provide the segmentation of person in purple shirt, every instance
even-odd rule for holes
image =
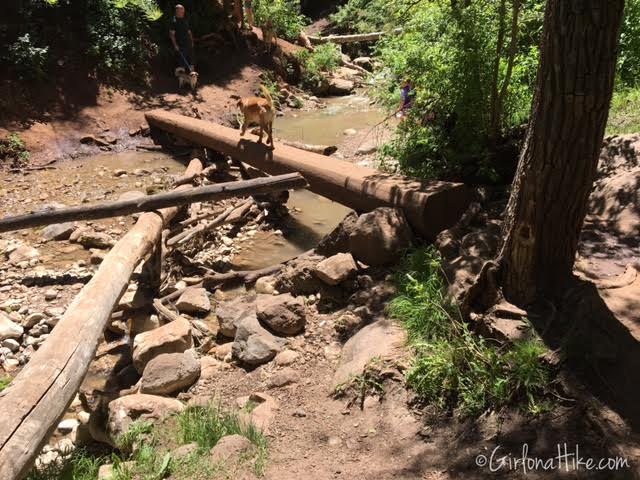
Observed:
[[[415,100],[415,91],[413,87],[412,83],[410,79],[406,79],[402,84],[401,95],[401,104],[398,110],[399,114],[398,117],[405,117],[414,104]]]

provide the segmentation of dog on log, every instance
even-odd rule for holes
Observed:
[[[247,97],[239,99],[237,104],[243,116],[243,122],[241,128],[241,137],[245,134],[248,126],[251,124],[259,124],[259,136],[258,143],[262,143],[264,131],[266,130],[268,137],[267,142],[272,150],[274,149],[273,132],[273,124],[275,117],[275,109],[271,94],[265,86],[261,84],[260,88],[265,98],[257,97]]]

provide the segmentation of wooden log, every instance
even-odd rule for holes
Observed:
[[[314,44],[330,43],[341,44],[376,41],[389,33],[381,31],[379,32],[374,32],[362,34],[340,35],[330,35],[325,37],[311,36],[308,37],[311,43]],[[392,31],[393,34],[401,33],[403,29],[401,28],[397,28]]]
[[[295,173],[286,175],[268,177],[244,181],[230,182],[153,195],[135,199],[82,206],[40,211],[12,217],[0,218],[0,232],[16,230],[58,223],[81,220],[92,220],[117,216],[128,215],[134,213],[184,205],[201,201],[210,201],[290,189],[306,186],[306,182],[300,174]]]
[[[207,275],[203,278],[203,287],[209,290],[212,290],[221,286],[230,284],[242,281],[246,284],[255,283],[259,277],[270,275],[278,272],[283,269],[286,263],[274,265],[258,270],[234,271],[223,273],[219,273]]]
[[[274,151],[264,145],[256,143],[255,136],[241,138],[238,131],[227,127],[165,111],[156,110],[145,114],[150,126],[187,139],[192,142],[231,156],[234,160],[244,162],[270,174],[276,175],[288,172],[300,172],[309,183],[309,190],[361,212],[369,211],[382,206],[394,206],[402,209],[415,231],[428,239],[433,239],[441,231],[454,225],[467,208],[471,198],[470,192],[463,184],[437,181],[422,181],[399,175],[392,175],[331,157],[324,156],[301,150],[276,142]]]
[[[107,255],[93,278],[78,294],[48,338],[34,354],[29,362],[5,390],[0,394],[0,479],[21,479],[27,474],[40,450],[73,399],[81,384],[95,355],[99,341],[111,317],[111,313],[126,289],[135,267],[158,244],[163,228],[178,212],[178,207],[173,206],[158,211],[142,214],[131,230],[120,239]],[[203,168],[200,160],[192,160],[186,174],[198,173]],[[184,185],[181,190],[192,188]]]

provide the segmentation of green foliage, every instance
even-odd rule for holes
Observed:
[[[13,168],[18,168],[24,165],[28,160],[30,156],[30,152],[28,151],[24,142],[18,134],[10,134],[6,139],[0,139],[0,161],[5,162],[9,161],[9,166]]]
[[[526,411],[533,414],[541,412],[544,408],[541,399],[546,391],[551,374],[539,357],[546,350],[540,340],[529,340],[516,343],[510,348],[501,347],[473,333],[461,319],[456,307],[446,296],[439,255],[432,247],[420,249],[409,255],[403,267],[396,275],[399,293],[389,306],[391,316],[402,321],[409,334],[410,342],[415,351],[415,358],[407,376],[407,382],[423,400],[442,410],[458,409],[462,415],[478,415],[490,408],[496,409],[513,402],[521,403]]]
[[[618,69],[619,85],[624,88],[633,87],[637,86],[640,79],[640,0],[627,0],[625,3],[625,16],[620,37],[620,41],[618,61]]]
[[[101,465],[107,463],[108,459],[104,457],[91,455],[86,450],[78,449],[65,458],[61,463],[53,462],[40,470],[33,469],[27,476],[27,480],[95,480],[98,475],[98,471]]]
[[[254,0],[254,13],[256,24],[261,27],[270,21],[277,35],[282,38],[289,40],[296,40],[305,23],[305,17],[300,14],[300,4],[299,0]]]
[[[335,71],[341,62],[341,56],[339,48],[335,45],[331,43],[320,44],[312,53],[305,49],[301,50],[296,54],[302,69],[302,84],[307,88],[313,89],[318,84],[325,81],[327,73]]]
[[[340,31],[363,33],[368,33],[402,25],[405,22],[410,19],[412,15],[426,3],[426,0],[381,0],[350,0],[339,8],[330,18]]]
[[[0,377],[0,392],[1,392],[8,387],[12,380],[12,378],[10,377]]]
[[[38,46],[37,44],[29,33],[25,34],[17,38],[14,43],[8,46],[6,58],[13,70],[20,78],[42,80],[46,77],[45,73],[49,50],[47,46]]]
[[[607,130],[608,135],[616,134],[635,133],[640,132],[640,88],[618,88],[613,95],[608,121]]]

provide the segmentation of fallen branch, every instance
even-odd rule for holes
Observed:
[[[80,206],[42,211],[11,217],[0,218],[0,232],[4,232],[64,222],[83,220],[92,220],[127,215],[134,213],[184,205],[201,201],[210,201],[284,190],[306,186],[306,180],[298,173],[282,175],[248,180],[223,183],[180,191],[152,195],[136,199],[119,201],[85,206]]]
[[[308,37],[311,43],[314,44],[330,43],[341,44],[361,42],[365,42],[376,41],[389,33],[390,32],[370,32],[372,33],[345,35],[332,35],[324,37],[312,36]],[[395,34],[400,33],[404,30],[401,28],[397,28],[391,32]]]
[[[203,279],[203,287],[209,290],[213,290],[221,286],[222,286],[242,281],[246,284],[251,284],[256,282],[258,278],[276,273],[283,269],[286,263],[286,262],[258,270],[236,271],[232,271],[224,273],[218,273],[210,275],[206,275]]]
[[[172,185],[174,188],[181,185],[187,184],[191,184],[195,181],[207,177],[211,174],[217,171],[218,169],[217,165],[213,165],[206,168],[200,173],[192,175],[187,176],[183,176],[175,180]]]
[[[330,156],[338,150],[338,147],[333,145],[328,146],[326,145],[319,145],[307,144],[299,142],[294,141],[290,141],[279,139],[278,141],[283,144],[297,148],[303,150],[327,156]]]

